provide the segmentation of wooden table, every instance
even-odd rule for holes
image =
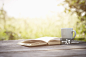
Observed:
[[[21,40],[10,40],[6,41],[0,41],[0,57],[73,57],[71,56],[78,57],[86,57],[86,42],[81,42],[78,44],[64,45],[59,45],[45,46],[29,47],[22,46],[17,44],[19,41],[23,41]]]

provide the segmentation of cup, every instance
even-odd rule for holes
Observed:
[[[76,35],[76,31],[74,30],[72,29],[74,28],[61,28],[61,30],[62,42],[66,42],[64,43],[68,44],[72,43],[70,41],[74,39]],[[75,34],[73,38],[73,31]]]

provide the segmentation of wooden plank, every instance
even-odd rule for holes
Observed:
[[[86,57],[86,42],[82,42],[78,44],[64,45],[55,45],[45,46],[31,47],[27,47],[19,45],[16,44],[20,41],[24,41],[22,40],[10,40],[8,41],[0,41],[0,57],[35,57],[33,56],[38,57],[58,57],[56,56],[61,57],[68,57],[72,56],[79,57]]]
[[[13,52],[5,52],[7,53],[3,52],[5,53],[0,53],[0,56],[13,57],[18,57],[16,56],[21,57],[26,57],[30,56],[35,57],[33,56],[37,57],[41,57],[41,56],[45,57],[58,56],[66,56],[64,57],[69,56],[82,56],[82,55],[86,56],[86,49],[84,50],[54,50],[40,51],[34,51],[36,50],[32,51],[27,51]]]

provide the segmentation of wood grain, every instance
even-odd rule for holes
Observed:
[[[25,40],[11,40],[7,41],[0,41],[0,57],[86,57],[86,42],[76,41],[73,42],[79,42],[79,43],[67,45],[56,45],[44,46],[30,47],[22,46],[17,44],[18,42],[23,41]]]

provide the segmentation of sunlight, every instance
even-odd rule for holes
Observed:
[[[60,12],[64,10],[64,7],[62,6],[58,6],[56,5],[63,1],[64,0],[59,0],[61,1],[57,0],[19,0],[13,1],[15,0],[11,1],[11,0],[7,3],[5,3],[5,9],[10,17],[11,16],[18,18],[20,17],[23,18],[21,17],[25,18],[28,17],[32,18],[39,17],[45,17],[46,15],[50,15],[53,13],[49,14],[51,11],[56,12]],[[9,4],[8,5],[8,3],[9,3]]]
[[[0,32],[0,36],[1,40],[5,39],[6,40],[11,40],[11,38],[15,40],[16,39],[29,39],[27,38],[31,39],[34,39],[42,37],[61,37],[61,28],[71,28],[71,27],[75,29],[76,29],[76,26],[78,19],[76,14],[71,15],[71,12],[69,12],[65,13],[64,10],[66,8],[63,8],[69,5],[67,4],[64,6],[60,5],[61,2],[65,0],[1,0],[0,1],[0,3],[3,3],[1,4],[0,5],[0,11],[3,4],[4,3],[4,6],[3,7],[6,12],[7,12],[6,19],[4,18],[0,20],[0,29],[2,32],[1,34]],[[8,36],[7,34],[8,34],[7,32],[5,36],[4,31],[6,31],[10,32]],[[2,17],[3,14],[2,13],[0,17]],[[12,31],[13,37],[10,36],[12,36],[11,33]],[[84,14],[83,12],[82,17]],[[46,41],[48,40],[47,38]],[[1,1],[5,1],[3,2]],[[5,18],[5,15],[4,16]],[[72,22],[74,23],[71,23]]]

